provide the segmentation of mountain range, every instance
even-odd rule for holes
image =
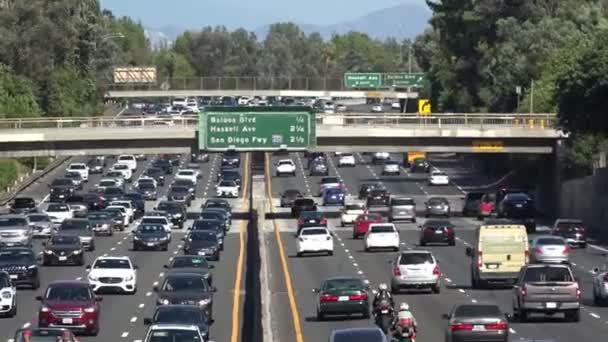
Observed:
[[[323,38],[328,39],[334,34],[342,34],[352,31],[365,32],[373,38],[384,40],[389,37],[394,37],[400,39],[408,38],[412,39],[425,30],[429,26],[428,22],[432,13],[430,9],[424,5],[414,4],[403,4],[396,6],[378,10],[371,12],[356,19],[341,22],[329,25],[315,25],[304,23],[297,23],[302,30],[308,34],[315,32],[320,33]],[[146,28],[146,34],[154,46],[158,46],[163,43],[169,43],[175,40],[177,36],[189,28],[174,26],[165,26],[157,28]],[[270,24],[253,29],[259,40],[263,40],[269,30]]]

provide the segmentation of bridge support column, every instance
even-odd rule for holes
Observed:
[[[545,216],[554,217],[559,216],[561,192],[561,183],[559,159],[557,155],[557,144],[554,144],[553,149],[553,153],[540,156],[538,178],[538,183],[536,201],[537,210]]]

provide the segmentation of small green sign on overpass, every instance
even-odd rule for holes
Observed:
[[[371,89],[380,88],[382,81],[382,77],[380,73],[346,73],[344,76],[344,84],[346,88],[351,89]]]
[[[383,86],[402,87],[422,87],[425,77],[425,73],[384,73]]]
[[[316,135],[314,113],[302,109],[292,111],[287,109],[277,110],[236,109],[216,109],[201,113],[199,117],[199,149],[204,150],[216,151],[237,150],[247,151],[256,150],[270,151],[277,150],[303,150],[315,145]]]

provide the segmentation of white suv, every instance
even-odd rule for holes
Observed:
[[[351,153],[344,153],[340,155],[338,161],[338,167],[347,166],[355,167],[355,158],[353,154]]]
[[[132,181],[133,172],[128,164],[118,163],[114,165],[113,166],[110,171],[119,172],[122,174],[124,179],[128,182]]]
[[[296,166],[294,162],[290,159],[282,159],[284,160],[279,160],[276,167],[276,176],[278,177],[284,174],[290,174],[293,176],[297,175],[296,174]]]
[[[109,256],[99,256],[91,266],[87,266],[88,276],[88,280],[92,287],[94,292],[98,292],[102,289],[108,289],[120,290],[125,293],[134,294],[137,290],[137,271],[138,267],[133,264],[128,256],[121,256],[117,257]]]
[[[149,327],[143,342],[172,341],[190,341],[211,342],[203,336],[198,326],[185,324],[154,324]]]
[[[13,317],[17,314],[16,292],[16,288],[12,283],[10,275],[6,272],[0,270],[0,315],[4,316]]]
[[[431,252],[422,250],[410,250],[408,251],[402,251],[392,263],[391,278],[391,286],[393,294],[397,294],[401,289],[408,288],[428,288],[435,293],[440,293],[440,287],[441,271],[436,259]]]
[[[127,164],[133,173],[137,168],[137,161],[135,156],[133,155],[121,155],[117,158],[117,162],[121,164]]]
[[[177,180],[188,180],[195,184],[196,184],[199,177],[199,172],[191,169],[180,169],[182,170],[178,170],[175,176],[176,181]]]
[[[66,172],[76,172],[80,174],[83,181],[87,183],[89,176],[89,168],[86,164],[82,163],[71,163],[66,170]]]
[[[391,223],[377,223],[375,224],[370,224],[368,231],[365,237],[365,251],[369,252],[373,249],[379,249],[390,248],[398,252],[400,245],[400,239],[398,231],[395,225]]]
[[[126,214],[129,219],[130,223],[134,221],[135,219],[135,209],[133,206],[131,201],[127,200],[120,200],[116,201],[111,201],[108,206],[114,207],[119,206],[125,208]]]
[[[390,160],[385,162],[383,167],[382,174],[383,175],[389,175],[387,174],[396,175],[400,175],[400,166],[398,162],[396,161],[390,161]]]

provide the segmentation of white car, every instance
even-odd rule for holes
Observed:
[[[432,171],[429,176],[428,181],[430,185],[449,185],[449,178],[447,174],[443,172],[439,171]]]
[[[60,225],[64,220],[69,219],[74,219],[74,212],[71,207],[67,204],[57,203],[50,203],[45,211],[45,212],[51,219],[52,223],[56,225]]]
[[[391,104],[391,108],[393,109],[397,109],[399,110],[401,109],[401,105],[400,102],[394,102]]]
[[[133,172],[128,164],[124,164],[118,163],[114,165],[113,166],[110,171],[113,172],[120,172],[123,176],[123,177],[126,181],[130,181],[132,179],[133,173]]]
[[[129,223],[133,222],[135,219],[135,209],[133,206],[131,201],[127,200],[121,200],[117,201],[110,201],[109,206],[113,207],[120,206],[126,209],[126,215],[127,215],[129,219]]]
[[[391,159],[391,157],[389,153],[387,152],[375,152],[372,157],[372,164],[379,164]]]
[[[351,153],[343,153],[339,155],[338,162],[338,167],[347,166],[354,167],[356,164],[355,158],[353,154]]]
[[[216,186],[216,193],[218,197],[232,197],[237,198],[239,195],[239,187],[235,181],[223,180]]]
[[[208,342],[212,342],[205,338],[201,332],[198,326],[187,324],[154,324],[149,327],[143,342],[173,341],[185,341]]]
[[[294,162],[290,159],[281,159],[283,160],[279,160],[276,166],[276,176],[278,177],[283,175],[286,174],[294,176],[296,175],[296,166]]]
[[[326,227],[307,227],[300,230],[297,240],[297,255],[301,256],[305,253],[326,253],[333,256],[334,246],[333,238],[329,231]]]
[[[120,211],[123,215],[124,220],[123,225],[123,227],[128,227],[130,223],[130,219],[127,212],[126,208],[124,206],[116,205],[114,206],[110,205],[105,208],[107,209],[115,209]]]
[[[400,167],[399,162],[390,160],[385,162],[382,171],[382,175],[400,175]]]
[[[188,103],[188,98],[179,97],[172,99],[171,106],[174,107],[186,107]]]
[[[366,210],[365,205],[361,203],[357,203],[355,204],[346,204],[342,211],[341,218],[341,226],[343,227],[348,224],[353,224],[358,216],[364,214]]]
[[[89,168],[86,164],[82,163],[71,163],[66,170],[66,172],[76,172],[80,174],[83,181],[87,182],[89,178]]]
[[[135,294],[137,290],[137,266],[134,265],[128,256],[121,256],[117,257],[109,256],[99,256],[91,266],[87,266],[88,276],[88,281],[91,285],[94,292],[102,290],[120,290],[125,293],[131,294]]]
[[[8,273],[0,270],[0,315],[7,317],[14,317],[17,312],[16,293],[17,291],[15,286],[12,281],[12,276]]]
[[[238,98],[238,105],[244,106],[248,104],[251,99],[249,97],[243,96]]]
[[[142,226],[143,225],[147,224],[152,225],[159,225],[163,226],[166,232],[170,234],[172,230],[172,224],[170,220],[167,217],[163,216],[144,216],[141,221]]]
[[[100,180],[98,184],[95,186],[97,190],[102,191],[110,187],[121,187],[123,186],[122,179],[109,178],[105,178]]]
[[[199,108],[197,103],[196,100],[192,99],[189,99],[187,102],[187,103],[186,107],[190,110],[195,113],[197,113],[199,112]]]
[[[390,248],[398,252],[400,245],[400,239],[398,231],[395,225],[391,223],[377,223],[375,224],[370,224],[368,231],[365,237],[365,251],[369,252],[373,249],[381,249]]]
[[[375,113],[382,113],[383,111],[384,110],[382,105],[374,105],[372,108],[372,112]]]
[[[154,184],[152,185],[156,188],[158,188],[158,185],[157,180],[151,177],[143,176],[137,180],[137,186],[147,183]]]
[[[178,170],[175,176],[176,181],[177,180],[188,180],[196,184],[199,177],[199,172],[191,169],[181,169],[183,170]]]
[[[128,165],[132,172],[134,172],[137,168],[137,160],[135,156],[133,155],[120,155],[117,159],[117,163],[124,164]]]

